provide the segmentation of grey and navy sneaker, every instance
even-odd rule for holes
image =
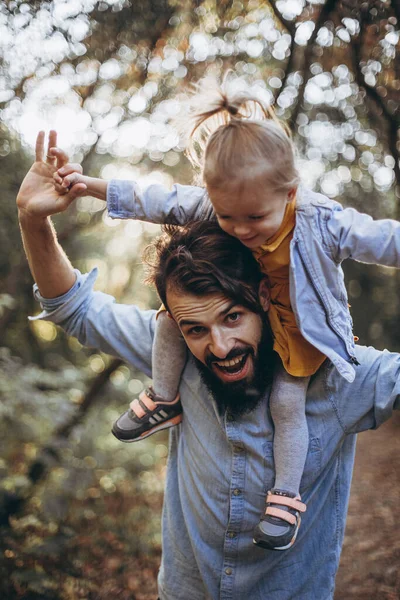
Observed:
[[[253,542],[257,545],[265,549],[272,550],[287,550],[294,544],[297,536],[301,521],[300,513],[306,512],[306,505],[301,502],[300,496],[284,490],[277,489],[273,489],[267,492],[265,513],[263,515],[253,534]]]
[[[139,399],[133,400],[130,405],[130,409],[124,413],[117,419],[112,428],[113,435],[122,442],[132,442],[139,441],[161,430],[172,427],[182,421],[182,408],[179,393],[174,401],[168,402],[160,396],[156,395],[151,386],[139,395]]]

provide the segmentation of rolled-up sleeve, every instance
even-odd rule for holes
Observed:
[[[97,269],[93,269],[89,274],[82,274],[76,270],[76,281],[73,287],[64,295],[56,298],[48,299],[42,297],[36,285],[34,287],[34,297],[41,303],[42,311],[38,316],[28,317],[32,320],[44,319],[59,325],[68,334],[77,338],[83,345],[92,347],[122,359],[151,377],[151,355],[155,324],[155,310],[144,311],[133,305],[118,304],[112,296],[92,289],[97,276]]]

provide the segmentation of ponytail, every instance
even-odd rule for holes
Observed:
[[[253,166],[253,172],[268,169],[268,181],[275,187],[288,189],[298,184],[299,178],[294,162],[294,149],[289,128],[278,119],[272,107],[265,104],[249,89],[235,89],[232,71],[227,71],[221,85],[215,78],[207,77],[194,86],[194,93],[190,100],[186,126],[189,131],[187,154],[193,166],[202,173],[203,180],[207,187],[223,185],[223,180],[237,178]]]

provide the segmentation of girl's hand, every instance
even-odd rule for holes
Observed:
[[[53,174],[54,184],[56,189],[59,193],[64,194],[75,185],[79,183],[85,183],[83,179],[83,170],[81,165],[77,163],[69,163],[68,158],[64,152],[57,148],[53,148],[52,153],[62,162],[67,158],[67,162]]]
[[[36,160],[22,182],[17,198],[17,206],[21,217],[31,222],[44,220],[51,215],[65,211],[74,200],[86,192],[86,185],[80,182],[74,184],[62,194],[55,189],[53,174],[68,163],[68,156],[56,148],[57,136],[56,131],[50,131],[46,156],[44,158],[44,140],[45,134],[42,130],[37,136],[36,145]]]

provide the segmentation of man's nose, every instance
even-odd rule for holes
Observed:
[[[229,339],[225,336],[224,336],[222,332],[217,330],[211,332],[211,336],[208,350],[215,356],[223,360],[229,353],[231,349],[231,343]]]

